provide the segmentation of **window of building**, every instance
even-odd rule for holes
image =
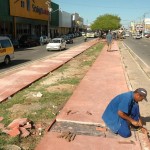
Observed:
[[[27,6],[27,10],[30,11],[30,0],[26,0]]]
[[[21,7],[24,8],[25,6],[25,2],[22,0],[21,1]]]

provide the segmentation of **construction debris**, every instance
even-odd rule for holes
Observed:
[[[88,111],[86,112],[88,115],[92,115],[92,113]]]
[[[135,144],[135,142],[131,140],[129,141],[120,141],[117,143],[122,144]]]
[[[71,111],[72,110],[68,110],[66,114],[69,115]]]
[[[14,120],[6,127],[4,127],[4,124],[0,123],[0,128],[2,132],[7,134],[11,136],[11,137],[15,137],[19,135],[19,137],[25,138],[26,137],[30,135],[42,135],[43,127],[42,129],[42,125],[43,124],[39,123],[35,125],[33,122],[26,118],[19,118]]]
[[[107,130],[107,128],[105,127],[96,127],[96,130],[102,132],[106,132]]]
[[[63,138],[67,140],[69,142],[73,141],[75,138],[76,134],[69,131],[65,131],[67,132],[62,132],[61,135],[58,136],[58,138]]]
[[[33,94],[33,97],[38,97],[38,98],[42,97],[42,93],[41,92],[37,92],[39,93]]]
[[[74,114],[78,112],[79,111],[76,111],[68,110],[66,114],[69,115],[70,114]]]

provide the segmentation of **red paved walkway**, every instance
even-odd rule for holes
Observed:
[[[93,40],[88,42],[87,42],[73,48],[64,52],[64,53],[52,58],[44,60],[42,60],[28,66],[22,67],[22,69],[21,69],[15,73],[8,75],[3,76],[5,77],[0,78],[0,84],[1,82],[0,91],[0,102],[4,101],[5,100],[9,97],[13,95],[17,92],[24,88],[24,87],[28,86],[40,78],[41,78],[46,75],[50,72],[56,69],[61,66],[68,61],[74,57],[78,55],[90,47],[98,42],[98,40]]]
[[[104,124],[101,118],[104,110],[111,99],[118,94],[128,91],[128,89],[121,60],[120,52],[118,51],[118,47],[116,42],[114,42],[112,48],[113,52],[107,52],[105,46],[104,48],[95,62],[74,92],[70,99],[60,113],[56,118],[56,122],[65,122],[69,123],[71,122],[81,124],[99,125],[103,126]],[[141,150],[141,141],[140,141],[137,133],[133,132],[131,137],[127,139],[122,138],[113,134],[109,135],[106,131],[106,136],[97,136],[81,135],[77,135],[74,141],[68,142],[65,139],[56,137],[61,134],[59,132],[49,131],[44,137],[35,150],[119,150],[117,149],[126,150]],[[145,148],[149,149],[145,143]],[[69,110],[71,112],[68,114]]]

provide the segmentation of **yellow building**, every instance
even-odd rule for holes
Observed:
[[[49,14],[48,10],[48,6],[45,4],[47,0],[5,0],[5,2],[0,2],[0,11],[0,34],[10,34],[15,38],[16,38],[23,34],[33,34],[39,36],[42,34],[47,34],[47,27]]]

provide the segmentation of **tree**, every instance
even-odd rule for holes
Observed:
[[[120,28],[121,26],[120,21],[121,21],[120,17],[116,16],[117,15],[106,14],[104,15],[102,15],[96,18],[96,19],[91,26],[91,29],[94,30],[115,30]]]

